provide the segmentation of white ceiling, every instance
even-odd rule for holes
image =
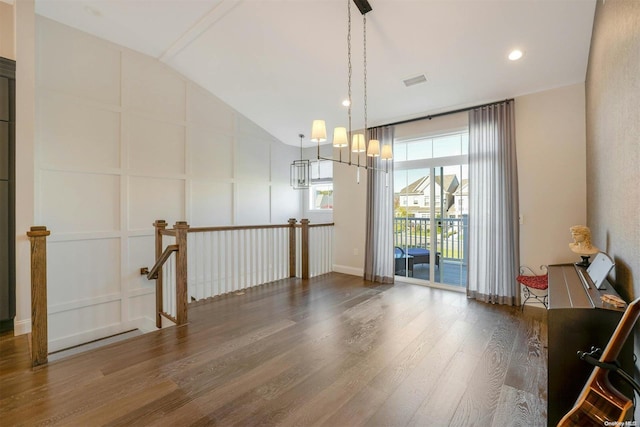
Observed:
[[[328,129],[346,124],[346,109],[340,105],[347,93],[346,20],[347,0],[36,0],[36,10],[39,14],[159,59],[211,92],[285,143],[297,145],[299,132],[309,136],[312,119],[325,118]],[[367,14],[368,124],[374,126],[418,116],[494,101],[584,81],[596,0],[369,0],[374,11]],[[363,127],[362,16],[352,3],[354,129]],[[407,88],[401,80],[423,74],[428,82]],[[506,54],[518,47],[526,54],[518,62],[509,61]]]

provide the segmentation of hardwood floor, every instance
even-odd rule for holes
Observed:
[[[490,305],[467,300],[464,294],[405,284],[375,285],[353,276],[332,273],[306,281],[290,279],[247,290],[244,295],[230,295],[190,306],[190,324],[180,328],[168,328],[59,360],[36,370],[30,370],[27,337],[0,337],[0,425],[78,425],[243,426],[264,425],[293,426],[546,426],[546,311],[535,307],[517,308]]]

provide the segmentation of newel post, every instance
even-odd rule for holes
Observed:
[[[163,305],[163,283],[162,268],[159,268],[156,280],[156,328],[162,328],[162,321],[161,314],[164,310]],[[155,231],[155,257],[154,264],[161,256],[163,252],[163,242],[162,231],[166,229],[167,225],[166,220],[156,220],[153,224]]]
[[[188,320],[187,311],[188,302],[187,275],[187,236],[189,225],[184,221],[179,221],[174,224],[176,245],[178,246],[178,250],[176,254],[176,317],[177,325],[181,325],[186,324]]]
[[[301,251],[302,279],[309,279],[309,219],[301,219],[302,230],[301,231]]]
[[[33,367],[47,363],[48,359],[47,298],[47,272],[46,237],[50,235],[50,231],[44,226],[32,226],[27,233],[31,243],[31,299],[32,313],[31,324],[32,329],[31,338],[32,342],[31,357]]]
[[[288,221],[289,227],[289,277],[296,277],[296,233],[295,229],[296,219],[291,217]]]

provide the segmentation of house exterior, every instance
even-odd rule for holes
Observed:
[[[396,201],[396,206],[404,208],[409,215],[418,218],[425,218],[430,217],[431,201],[431,183],[430,176],[423,176],[402,189],[395,194]],[[436,176],[434,180],[435,194],[435,202],[434,207],[436,217],[441,217],[443,212],[448,212],[450,208],[454,203],[455,193],[459,186],[458,178],[454,173],[442,176]]]
[[[454,194],[454,200],[453,204],[449,207],[448,212],[448,217],[453,218],[462,218],[463,215],[469,215],[469,184],[468,179],[462,179],[459,187]]]

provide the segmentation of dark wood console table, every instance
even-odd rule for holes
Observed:
[[[625,310],[601,301],[600,296],[604,294],[618,295],[609,282],[605,280],[605,288],[601,290],[595,288],[584,268],[569,264],[549,265],[548,349],[548,426],[556,426],[560,420],[574,405],[577,398],[591,374],[593,367],[578,358],[577,351],[589,351],[592,345],[604,349],[609,341]],[[626,372],[633,374],[633,337],[630,337],[623,348],[619,361]],[[610,378],[614,386],[630,398],[632,397],[632,389],[612,374]],[[582,284],[581,273],[585,278],[587,285]]]

